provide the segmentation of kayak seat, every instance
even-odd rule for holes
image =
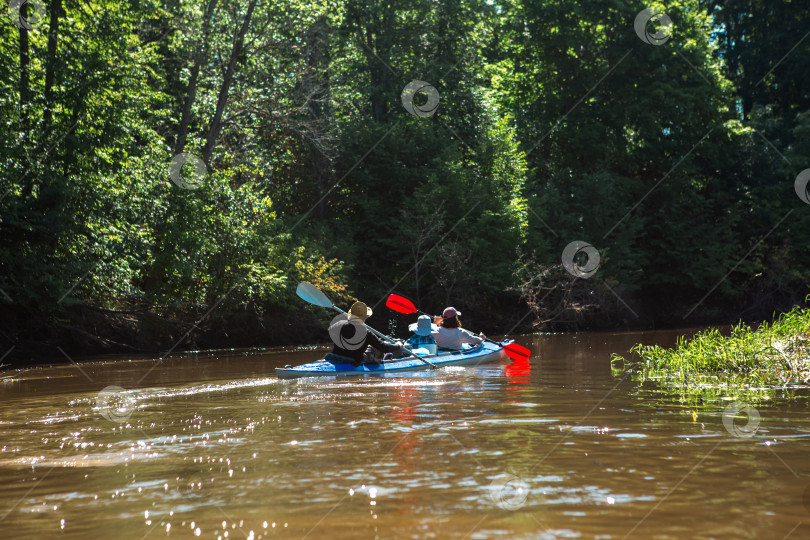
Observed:
[[[336,354],[329,352],[324,356],[324,360],[343,363],[354,364],[356,363],[355,359],[348,357]]]
[[[329,352],[324,356],[324,360],[335,363],[349,364],[355,367],[364,366],[372,366],[379,365],[385,362],[394,361],[392,353],[387,353],[380,361],[362,361],[358,362],[356,359],[336,354]]]

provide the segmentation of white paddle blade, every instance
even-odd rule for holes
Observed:
[[[320,289],[308,282],[305,281],[298,284],[296,292],[297,295],[304,300],[312,304],[327,308],[333,307],[332,303]]]

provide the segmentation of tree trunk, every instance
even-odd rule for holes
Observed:
[[[245,18],[234,42],[231,56],[225,73],[218,97],[215,113],[210,126],[205,146],[203,150],[203,160],[208,163],[214,148],[221,129],[221,122],[223,113],[226,106],[229,91],[244,44],[244,38],[249,27],[253,12],[258,0],[250,0]]]
[[[322,222],[325,218],[325,199],[319,195],[327,192],[330,173],[328,150],[325,146],[328,132],[328,117],[329,79],[328,71],[330,62],[329,51],[329,34],[326,17],[321,15],[315,22],[310,29],[307,41],[307,70],[303,83],[307,98],[308,109],[313,119],[313,126],[310,146],[313,175],[319,199],[316,206],[316,217]]]
[[[393,23],[395,14],[392,1],[387,7],[381,18],[376,15],[370,15],[370,21],[365,27],[365,34],[361,26],[360,39],[365,42],[363,46],[367,60],[371,84],[370,100],[372,116],[375,121],[383,122],[387,116],[388,108],[388,95],[391,85],[391,77],[389,72],[391,51],[393,43]]]
[[[45,104],[43,116],[43,133],[46,137],[50,129],[52,120],[53,100],[53,88],[55,81],[56,60],[58,45],[59,17],[65,15],[62,4],[62,0],[52,0],[50,7],[50,15],[48,35],[47,54],[45,78],[45,86],[44,90]]]
[[[27,147],[30,140],[30,123],[29,116],[30,88],[30,77],[29,66],[30,62],[29,49],[29,39],[28,30],[21,25],[19,29],[19,56],[20,78],[19,86],[20,120],[24,146]],[[20,21],[27,20],[28,12],[28,4],[22,2],[19,13]]]
[[[203,22],[201,39],[197,45],[187,91],[187,96],[183,108],[181,120],[178,131],[175,147],[175,154],[183,153],[185,147],[191,118],[192,108],[196,98],[197,85],[202,63],[205,60],[211,19],[217,4],[218,0],[209,0],[206,10]]]

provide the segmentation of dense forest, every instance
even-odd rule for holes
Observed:
[[[295,297],[296,283],[310,280],[339,305],[359,297],[375,309],[376,322],[387,331],[396,320],[383,304],[389,291],[408,296],[425,312],[453,305],[465,312],[465,325],[498,333],[536,329],[641,328],[767,319],[802,302],[810,282],[810,214],[807,186],[810,164],[810,44],[806,2],[781,0],[678,0],[646,4],[624,0],[355,0],[267,2],[252,0],[12,1],[0,30],[0,354],[13,347],[9,359],[59,357],[57,346],[77,353],[325,341],[326,315]]]

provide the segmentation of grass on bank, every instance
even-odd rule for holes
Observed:
[[[635,362],[614,354],[611,361],[615,367],[619,361],[639,382],[656,381],[676,390],[684,401],[712,401],[728,399],[764,400],[779,395],[793,397],[797,388],[810,388],[810,310],[798,307],[781,315],[772,324],[764,323],[755,330],[743,323],[733,326],[730,336],[724,337],[715,329],[703,331],[689,340],[681,337],[673,349],[637,344],[630,350],[639,357]]]

